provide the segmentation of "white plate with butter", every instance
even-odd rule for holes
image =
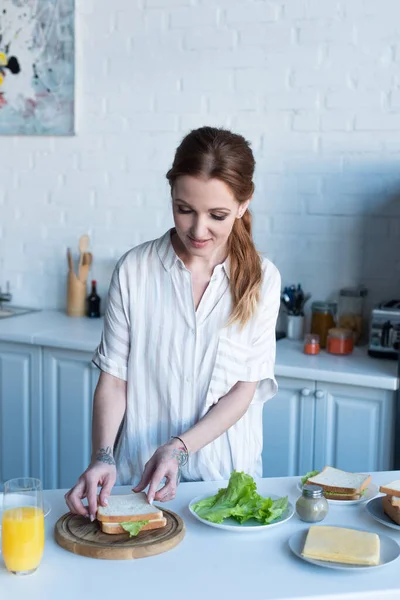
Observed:
[[[302,560],[318,566],[327,568],[351,571],[356,572],[360,570],[368,570],[384,566],[396,560],[400,555],[400,547],[395,540],[388,536],[379,533],[380,543],[380,563],[377,565],[357,565],[351,564],[330,562],[309,558],[302,555],[308,531],[307,529],[295,533],[289,540],[289,547],[294,554]]]
[[[264,531],[283,524],[289,520],[294,515],[294,509],[291,503],[289,501],[286,509],[280,517],[269,524],[262,524],[254,519],[250,519],[241,524],[235,518],[227,518],[221,523],[215,523],[202,518],[193,510],[192,506],[201,500],[208,498],[214,494],[205,494],[192,499],[189,504],[189,511],[195,518],[206,525],[220,529],[225,530],[233,531],[237,533],[254,533]],[[269,493],[268,497],[274,500],[276,500],[281,497]]]
[[[339,505],[341,506],[348,505],[361,504],[369,501],[374,498],[378,493],[378,488],[375,484],[371,483],[368,487],[366,491],[359,499],[353,500],[336,500],[329,498],[327,498],[328,503],[335,505]],[[301,479],[300,479],[297,485],[298,490],[302,492],[303,486]]]

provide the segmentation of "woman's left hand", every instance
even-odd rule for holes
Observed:
[[[146,464],[142,477],[137,486],[133,488],[133,492],[139,492],[144,490],[148,484],[150,484],[147,494],[148,501],[152,503],[154,499],[163,502],[174,499],[180,478],[180,462],[181,444],[175,439],[159,447]],[[167,483],[158,491],[158,487],[164,477]]]

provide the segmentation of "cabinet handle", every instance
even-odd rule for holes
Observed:
[[[325,395],[324,391],[320,390],[317,390],[315,393],[315,397],[318,399],[320,399],[324,397]]]
[[[301,395],[304,397],[306,397],[310,395],[311,394],[311,390],[308,388],[303,388],[301,391]]]

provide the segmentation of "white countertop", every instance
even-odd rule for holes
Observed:
[[[216,492],[219,487],[225,487],[223,482],[181,483],[176,499],[163,505],[179,514],[186,523],[186,536],[178,546],[166,553],[142,559],[122,561],[92,559],[72,554],[57,545],[52,535],[56,521],[67,511],[63,496],[65,489],[45,492],[46,499],[51,503],[52,509],[46,520],[46,540],[44,556],[40,567],[34,575],[20,578],[9,574],[0,559],[0,598],[17,598],[26,597],[30,600],[56,599],[61,600],[96,600],[114,597],[116,592],[130,598],[173,600],[180,598],[191,600],[264,600],[303,599],[392,600],[400,598],[400,558],[384,567],[350,573],[311,565],[293,555],[288,546],[288,539],[297,531],[307,529],[309,525],[299,520],[296,515],[280,526],[254,533],[238,533],[223,531],[204,525],[192,517],[187,508],[190,500],[200,494]],[[400,533],[375,521],[366,511],[363,505],[331,506],[324,524],[354,527],[390,536],[400,543]],[[258,491],[262,494],[288,495],[290,503],[294,504],[299,494],[296,485],[299,478],[271,478],[258,481]],[[379,486],[399,477],[398,472],[372,473],[372,481]]]
[[[302,343],[282,339],[277,344],[275,375],[316,381],[347,384],[391,390],[396,390],[399,386],[397,374],[397,361],[384,359],[374,359],[368,356],[366,348],[356,348],[351,355],[343,357],[334,356],[323,351],[317,356],[304,355]],[[4,319],[0,319],[0,341],[35,344],[44,346],[62,348],[93,353],[99,343],[104,319],[74,318],[57,311],[41,311],[24,315]]]

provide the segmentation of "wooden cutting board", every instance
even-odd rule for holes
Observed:
[[[158,554],[170,550],[181,542],[185,535],[185,526],[183,521],[177,514],[163,508],[157,507],[162,511],[167,521],[166,527],[153,530],[140,532],[136,537],[129,537],[128,533],[111,535],[103,533],[97,520],[91,522],[85,517],[69,513],[63,515],[57,522],[55,526],[55,538],[58,544],[67,550],[76,554],[92,558],[107,559],[126,559],[141,558]]]

